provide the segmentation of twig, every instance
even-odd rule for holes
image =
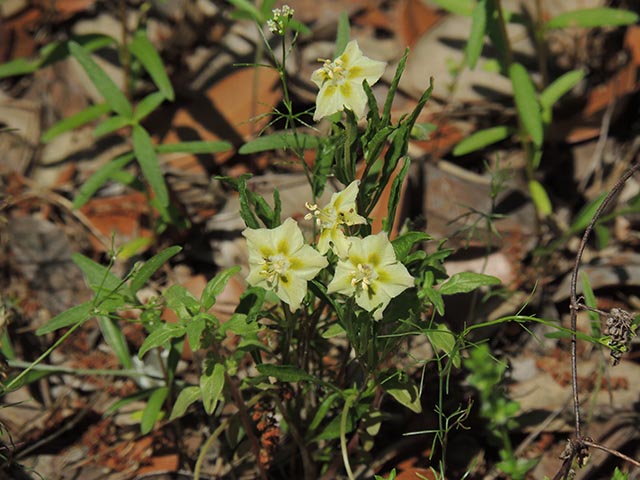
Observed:
[[[571,375],[576,439],[569,443],[567,450],[563,456],[563,464],[555,476],[554,480],[565,478],[569,475],[572,463],[575,458],[581,461],[586,457],[587,446],[601,449],[629,461],[635,465],[640,465],[636,461],[619,452],[593,442],[583,437],[581,429],[581,415],[579,401],[577,374],[577,313],[582,307],[578,300],[577,293],[577,282],[578,272],[587,241],[596,223],[612,201],[619,193],[628,179],[640,169],[640,163],[635,163],[630,166],[612,188],[594,214],[584,233],[577,251],[575,263],[572,272],[570,286],[571,338],[571,349],[570,353],[571,363]]]

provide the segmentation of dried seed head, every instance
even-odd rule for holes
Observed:
[[[613,367],[618,364],[623,353],[627,351],[632,338],[635,334],[635,328],[633,324],[634,318],[629,312],[619,308],[612,308],[606,319],[605,324],[606,328],[604,333],[609,336],[608,346],[611,350],[610,354]]]

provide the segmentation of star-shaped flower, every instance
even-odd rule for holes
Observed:
[[[367,102],[367,97],[362,85],[365,78],[370,86],[379,80],[386,66],[385,62],[373,60],[363,55],[356,41],[352,40],[347,45],[343,53],[334,60],[324,60],[324,65],[313,72],[311,79],[320,90],[317,96],[314,121],[347,108],[353,111],[358,119],[363,116]]]
[[[339,293],[349,296],[354,296],[358,305],[368,311],[373,313],[374,320],[380,320],[385,309],[390,300],[414,285],[414,278],[410,275],[405,266],[398,262],[394,250],[385,232],[363,238],[352,237],[346,238],[350,243],[346,257],[338,261],[334,277],[328,286],[327,293]]]
[[[345,242],[346,238],[342,230],[341,225],[347,225],[366,224],[366,219],[357,214],[356,204],[356,200],[358,193],[359,180],[355,180],[349,184],[345,190],[333,194],[329,203],[324,208],[320,209],[315,205],[307,203],[306,206],[311,212],[305,216],[305,219],[315,218],[317,224],[320,229],[320,234],[317,247],[320,253],[325,254],[330,246],[331,241],[338,251],[342,251],[346,247]]]
[[[262,287],[268,290],[273,290],[279,298],[290,306],[293,311],[298,309],[307,292],[307,281],[312,279],[329,264],[326,258],[309,245],[305,245],[302,233],[296,222],[289,217],[282,225],[273,229],[245,229],[242,233],[247,240],[250,270],[247,280],[250,285]]]

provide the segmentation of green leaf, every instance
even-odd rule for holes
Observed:
[[[550,84],[540,93],[539,98],[540,103],[543,108],[549,109],[563,96],[576,86],[585,76],[585,71],[581,70],[574,70],[567,72],[556,79]]]
[[[73,208],[78,209],[88,202],[91,197],[110,179],[115,172],[119,171],[132,161],[134,157],[133,153],[127,153],[115,159],[103,166],[98,170],[82,184],[73,202]]]
[[[154,390],[150,396],[142,415],[141,424],[141,434],[147,434],[152,430],[157,420],[162,417],[162,409],[169,392],[169,388],[165,386]]]
[[[308,431],[313,432],[321,423],[326,417],[335,400],[339,398],[340,394],[337,392],[331,394],[324,399],[319,406],[317,411],[309,425]]]
[[[111,348],[122,366],[127,369],[133,369],[134,367],[126,339],[119,325],[112,319],[106,316],[102,315],[98,317],[98,323],[104,339]]]
[[[463,16],[471,16],[474,11],[474,6],[475,4],[473,0],[430,0],[435,4],[441,8],[455,14]]]
[[[203,331],[207,328],[207,318],[210,318],[216,321],[214,316],[202,313],[198,313],[191,320],[186,323],[185,328],[185,332],[187,336],[188,343],[192,351],[196,351],[200,349],[201,345],[201,339]]]
[[[224,289],[230,278],[241,270],[239,266],[232,267],[218,274],[207,283],[202,293],[200,301],[204,310],[208,310],[216,303],[216,298]]]
[[[593,8],[577,10],[562,13],[550,19],[545,26],[546,29],[554,29],[572,27],[582,27],[591,28],[595,27],[616,26],[632,25],[638,22],[639,16],[635,13],[631,11],[621,9],[601,7],[603,8]]]
[[[423,232],[414,231],[410,231],[400,235],[391,242],[398,261],[402,262],[409,254],[414,245],[419,242],[423,242],[431,240],[431,236]]]
[[[143,174],[157,197],[159,204],[163,207],[167,207],[169,203],[169,194],[163,176],[159,161],[152,142],[151,138],[145,129],[139,125],[133,125],[132,138],[134,148],[134,152],[139,163]]]
[[[216,153],[231,150],[233,147],[231,143],[224,141],[193,141],[189,142],[182,142],[158,145],[156,149],[157,153],[188,153],[199,154]]]
[[[108,104],[104,103],[90,106],[75,114],[60,121],[47,130],[41,137],[42,142],[47,143],[62,133],[72,130],[88,123],[96,119],[110,111],[111,109]]]
[[[486,0],[478,0],[473,10],[472,17],[472,25],[465,51],[465,57],[467,65],[472,71],[474,69],[481,54],[484,43],[484,38],[486,31],[487,21]]]
[[[276,133],[259,137],[246,143],[239,148],[238,152],[241,154],[249,154],[266,151],[282,149],[292,149],[296,150],[315,149],[319,147],[319,140],[317,136],[302,134],[295,134],[285,132],[281,133]]]
[[[225,367],[221,364],[217,363],[211,368],[209,365],[202,374],[200,378],[200,386],[205,412],[210,416],[215,410],[225,383]]]
[[[501,283],[500,279],[490,275],[471,272],[462,272],[453,275],[452,277],[440,286],[439,291],[440,295],[450,295],[470,292],[482,286],[497,285]]]
[[[543,127],[540,106],[536,97],[536,92],[533,84],[524,66],[518,63],[512,63],[509,68],[509,75],[513,88],[516,107],[521,122],[536,147],[541,148],[543,141]]]
[[[434,349],[443,352],[451,358],[453,364],[456,368],[460,367],[461,359],[459,351],[455,349],[456,343],[456,338],[449,328],[443,324],[437,324],[436,329],[425,330],[425,334],[430,341]]]
[[[163,92],[153,92],[142,99],[137,105],[134,112],[134,120],[139,122],[161,105],[166,98]]]
[[[97,263],[85,256],[79,253],[72,253],[72,261],[78,266],[85,276],[89,287],[97,293],[100,293],[105,291],[117,291],[122,285],[122,281],[106,267]]]
[[[164,324],[149,334],[140,347],[138,354],[138,358],[142,359],[142,358],[146,352],[153,348],[157,348],[166,344],[172,339],[184,336],[185,332],[184,326],[173,324]]]
[[[585,305],[594,309],[597,309],[596,299],[587,274],[583,270],[581,273],[581,278],[583,289],[583,294],[585,301]],[[592,332],[591,332],[594,337],[600,337],[602,334],[600,326],[599,315],[596,311],[587,311],[590,321]]]
[[[164,295],[167,307],[173,310],[182,321],[187,321],[191,319],[191,317],[200,311],[200,303],[183,285],[174,284],[165,291]]]
[[[37,60],[28,60],[24,58],[18,58],[5,63],[0,65],[0,79],[14,76],[23,75],[35,72],[39,67],[41,63]]]
[[[515,131],[511,128],[506,126],[497,126],[475,132],[458,143],[454,148],[452,152],[454,156],[462,156],[485,148],[496,143],[506,139]]]
[[[532,199],[537,211],[541,217],[545,218],[552,213],[552,205],[546,191],[543,186],[539,182],[535,180],[531,180],[529,183],[529,189]]]
[[[228,0],[238,11],[241,15],[240,19],[241,18],[249,18],[253,20],[260,25],[262,25],[266,22],[267,18],[261,13],[251,1],[247,0]]]
[[[90,318],[90,314],[93,309],[93,302],[86,302],[75,306],[57,315],[42,326],[36,330],[36,335],[43,335],[71,325],[85,321]]]
[[[404,406],[416,413],[421,413],[422,409],[418,388],[408,375],[400,371],[391,371],[386,374],[390,374],[389,377],[381,382],[381,387],[397,401]]]
[[[179,394],[176,400],[169,419],[171,421],[175,419],[183,416],[186,412],[189,406],[200,399],[202,394],[199,386],[189,386],[182,389]]]
[[[344,10],[340,15],[338,19],[336,42],[335,46],[334,57],[335,59],[343,53],[350,38],[350,30],[349,15]]]
[[[316,378],[304,371],[294,366],[288,365],[282,365],[266,364],[265,363],[257,365],[257,368],[260,373],[267,376],[274,377],[279,380],[285,382],[299,382],[301,381],[318,382]]]
[[[175,96],[171,83],[166,73],[162,59],[147,37],[145,30],[138,30],[133,34],[133,39],[128,46],[130,51],[140,62],[151,77],[153,81],[160,91],[163,96],[168,100],[173,101]]]
[[[108,134],[130,125],[131,125],[131,120],[128,118],[120,116],[114,116],[105,120],[98,125],[96,127],[93,132],[94,137],[100,137]]]
[[[608,194],[604,192],[584,206],[576,216],[571,225],[569,231],[573,234],[583,231],[588,226],[596,212]]]
[[[140,268],[135,271],[130,280],[130,289],[133,295],[137,292],[154,273],[171,258],[177,254],[183,249],[179,246],[172,246],[155,255],[143,264]]]
[[[383,219],[383,229],[388,233],[390,233],[395,222],[397,207],[401,197],[402,186],[408,173],[411,162],[409,157],[405,157],[400,170],[392,182],[389,198],[387,218]]]
[[[129,102],[110,77],[106,73],[90,56],[84,48],[74,41],[69,41],[69,50],[73,56],[80,64],[85,71],[96,88],[98,90],[112,110],[124,117],[132,117],[132,108]]]

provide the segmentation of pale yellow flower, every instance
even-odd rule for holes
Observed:
[[[289,218],[281,225],[273,229],[245,229],[242,233],[247,240],[250,270],[247,280],[250,285],[262,287],[272,291],[294,311],[298,309],[307,292],[307,282],[315,277],[319,271],[328,265],[327,259],[310,246],[305,244],[301,230],[293,219]]]
[[[363,55],[356,41],[352,40],[347,45],[343,53],[334,60],[323,60],[325,65],[313,72],[311,79],[320,89],[316,101],[316,109],[313,117],[315,121],[346,108],[351,109],[358,119],[363,116],[367,102],[367,97],[362,85],[365,78],[370,86],[379,80],[386,66],[385,62],[373,60]]]
[[[329,202],[324,208],[320,209],[315,205],[307,203],[306,206],[311,212],[304,217],[308,219],[314,218],[320,230],[317,247],[321,254],[325,254],[329,248],[331,242],[339,252],[346,247],[345,242],[345,236],[341,226],[345,225],[347,226],[366,223],[366,219],[357,214],[356,200],[358,193],[359,180],[355,180],[348,185],[343,191],[334,193]]]
[[[328,286],[327,293],[339,293],[349,296],[355,296],[356,303],[361,307],[369,312],[373,312],[373,320],[380,320],[384,310],[391,300],[407,289],[414,285],[414,278],[410,275],[405,266],[398,262],[394,250],[385,232],[363,238],[352,237],[346,238],[350,243],[346,257],[338,261],[334,277]]]

